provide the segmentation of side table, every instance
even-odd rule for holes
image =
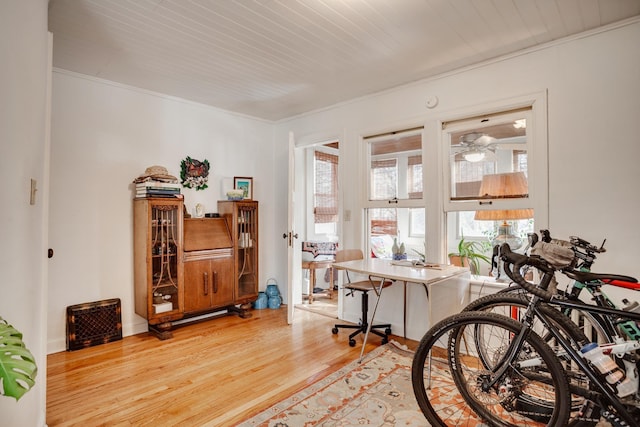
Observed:
[[[334,281],[333,276],[333,270],[332,265],[334,261],[332,260],[319,260],[317,261],[302,261],[302,269],[306,269],[310,271],[309,290],[309,299],[308,297],[309,304],[313,304],[313,292],[315,288],[316,276],[315,269],[330,269],[330,278],[329,297],[332,298],[333,296]]]

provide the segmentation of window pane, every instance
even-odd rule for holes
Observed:
[[[388,200],[397,197],[397,178],[398,174],[397,167],[397,159],[389,159],[385,160],[375,160],[371,162],[371,200]]]
[[[491,246],[505,242],[506,235],[512,235],[522,240],[518,245],[514,245],[513,242],[509,242],[514,250],[523,248],[527,241],[527,234],[534,232],[533,215],[531,211],[531,218],[516,220],[485,220],[477,219],[476,212],[472,211],[461,211],[448,213],[447,228],[448,243],[447,241],[448,252],[454,252],[459,241],[463,237],[467,240],[477,240],[483,242],[488,242]]]
[[[366,210],[367,214],[369,229],[369,241],[371,256],[381,258],[392,259],[392,248],[395,238],[399,244],[404,244],[406,254],[408,259],[418,259],[420,255],[425,253],[425,208],[371,208]]]
[[[411,237],[425,237],[425,209],[420,208],[418,209],[414,208],[409,210],[410,221],[409,235]]]
[[[505,122],[499,117],[492,117],[492,125],[474,128],[466,128],[449,132],[450,144],[451,200],[499,199],[504,198],[528,198],[527,171],[527,145],[526,120],[518,115],[511,114]]]
[[[374,208],[369,210],[370,231],[372,235],[388,235],[397,236],[397,209],[391,208]]]
[[[327,223],[315,223],[314,226],[314,231],[316,235],[323,235],[332,236],[337,234],[337,223],[335,222],[331,222]]]
[[[338,208],[337,181],[338,156],[319,151],[315,151],[314,158],[314,189],[314,223],[333,223],[337,222]]]
[[[369,200],[412,199],[422,199],[422,128],[412,130],[396,132],[380,136],[365,138],[368,144],[370,181]]]
[[[422,199],[423,195],[422,163],[422,155],[416,155],[414,156],[410,156],[408,160],[407,186],[409,199]]]

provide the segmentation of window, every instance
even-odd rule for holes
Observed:
[[[408,158],[408,170],[407,179],[408,197],[411,199],[422,199],[423,195],[423,191],[422,162],[422,155],[413,155]]]
[[[314,155],[315,159],[314,166],[315,170],[314,213],[314,223],[323,223],[336,222],[338,213],[337,176],[338,156],[319,151],[315,151]]]
[[[445,125],[445,138],[448,142],[450,180],[449,187],[450,193],[447,198],[450,202],[469,201],[491,198],[492,199],[510,197],[527,198],[529,194],[506,194],[505,192],[516,188],[521,190],[525,187],[514,187],[504,186],[510,181],[509,176],[503,175],[500,182],[492,181],[497,174],[507,174],[518,172],[524,174],[525,181],[520,184],[526,185],[527,176],[528,146],[526,120],[527,110],[494,115],[479,119],[477,118]],[[486,187],[499,192],[495,194],[485,193]],[[491,182],[496,182],[496,186],[491,186]]]
[[[424,253],[425,243],[425,208],[366,208],[370,250],[373,257],[390,259],[392,256],[392,246],[395,238],[400,243],[405,243],[405,251],[409,259],[418,258],[418,253]]]
[[[371,176],[370,180],[371,186],[371,200],[387,200],[397,198],[398,190],[398,170],[397,159],[391,158],[392,159],[374,160],[371,163]]]
[[[395,239],[400,243],[404,243],[407,256],[411,258],[418,258],[417,252],[424,253],[425,228],[425,216],[423,186],[423,164],[422,141],[423,127],[363,138],[367,149],[368,180],[369,184],[367,205],[365,209],[368,243],[373,257],[392,258],[391,248]]]
[[[330,152],[331,151],[337,152],[337,142],[319,147],[313,149],[313,185],[312,189],[313,197],[313,229],[315,235],[333,235],[337,234],[338,212],[338,155]]]
[[[533,206],[529,191],[529,153],[532,142],[528,129],[532,119],[531,107],[443,123],[442,140],[446,147],[445,169],[449,178],[445,191],[445,207],[447,227],[447,248],[452,253],[463,235],[466,240],[478,240],[493,245],[507,242],[516,250],[522,245],[522,238],[526,243],[526,233],[533,231]]]
[[[369,172],[369,200],[387,201],[393,199],[422,199],[422,128],[404,131],[392,132],[387,134],[374,136],[365,138],[368,150]]]

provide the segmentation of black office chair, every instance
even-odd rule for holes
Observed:
[[[362,311],[359,325],[347,324],[335,324],[332,330],[332,334],[338,334],[340,328],[356,330],[349,335],[349,344],[352,348],[356,345],[355,336],[361,333],[366,333],[368,326],[368,292],[374,291],[373,284],[368,280],[351,282],[348,271],[345,271],[348,282],[342,287],[350,291],[348,295],[353,295],[357,291],[362,293],[362,298],[361,307]],[[337,251],[335,257],[335,262],[340,262],[363,259],[363,254],[361,250],[357,249],[347,249],[345,250]],[[391,324],[375,324],[371,326],[370,333],[382,337],[382,344],[388,343],[388,335],[391,334]],[[393,282],[385,281],[383,287],[390,286]],[[376,329],[383,329],[382,332]]]

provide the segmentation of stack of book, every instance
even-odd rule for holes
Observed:
[[[136,198],[159,197],[181,197],[181,184],[177,183],[171,183],[156,181],[144,181],[136,184]]]

